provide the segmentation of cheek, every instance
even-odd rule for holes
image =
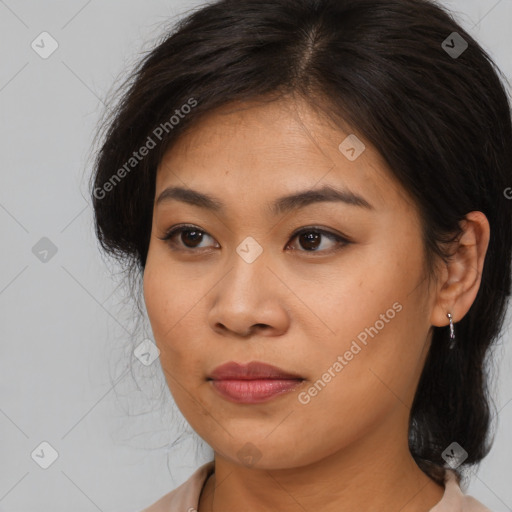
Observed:
[[[199,417],[205,415],[205,409],[198,397],[198,387],[204,384],[205,377],[203,368],[204,362],[201,356],[204,348],[200,343],[201,337],[199,331],[194,332],[194,326],[199,326],[199,318],[194,318],[198,310],[192,306],[198,302],[197,291],[193,292],[190,286],[184,286],[183,279],[166,266],[157,265],[158,260],[154,257],[148,258],[144,274],[143,286],[145,302],[155,342],[160,351],[160,362],[170,392],[178,408],[187,419]],[[195,399],[191,400],[192,395]]]
[[[196,305],[204,294],[204,290],[198,289],[199,283],[191,283],[163,258],[149,252],[143,282],[144,298],[148,315],[155,341],[161,353],[160,357],[164,370],[173,372],[181,366],[192,364],[194,361],[189,362],[200,350],[198,344],[199,332],[194,332],[194,326],[198,326],[198,309]]]
[[[413,254],[403,254],[383,243],[382,248],[377,245],[368,246],[363,250],[356,248],[341,259],[339,264],[331,265],[320,272],[311,273],[304,272],[300,275],[289,276],[294,285],[294,292],[309,309],[306,319],[299,319],[305,329],[315,328],[323,344],[330,341],[340,351],[345,341],[357,338],[363,343],[367,339],[371,339],[371,333],[390,332],[392,324],[396,329],[399,312],[409,301],[414,300],[412,293],[422,278],[418,261]]]
[[[407,401],[421,371],[425,346],[425,342],[428,292],[421,265],[420,250],[414,248],[407,254],[374,250],[354,261],[350,273],[338,272],[335,278],[321,292],[315,287],[309,297],[316,306],[323,321],[329,328],[310,334],[310,338],[316,338],[315,346],[323,348],[308,355],[312,370],[312,378],[318,383],[304,399],[322,408],[329,403],[340,411],[361,406],[366,411],[402,400]]]
[[[341,333],[336,342],[323,343],[320,358],[312,350],[308,356],[311,366],[311,380],[308,387],[295,397],[294,418],[296,423],[290,427],[310,450],[305,457],[318,456],[322,451],[327,454],[340,447],[349,445],[365,435],[368,431],[384,423],[389,418],[408,414],[421,368],[419,358],[422,348],[419,338],[414,339],[415,326],[411,329],[407,317],[409,305],[403,304],[387,314],[388,324],[379,317],[381,310],[385,316],[387,310],[368,304],[367,310],[359,315],[358,322],[364,322],[361,328],[354,325],[355,336],[344,335],[340,324]],[[323,440],[311,441],[317,438],[319,430]],[[355,323],[355,319],[347,319],[347,323]],[[275,441],[285,440],[286,431],[283,438]],[[361,339],[367,340],[362,344]]]

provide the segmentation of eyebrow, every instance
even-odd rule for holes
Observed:
[[[322,202],[341,202],[350,205],[361,207],[372,211],[374,208],[368,201],[361,196],[347,189],[338,189],[326,184],[322,188],[302,191],[298,192],[276,199],[270,206],[270,213],[273,215],[283,214],[293,210],[300,209],[312,204]],[[208,194],[184,187],[168,187],[161,192],[156,201],[156,205],[173,200],[177,200],[198,207],[217,212],[223,212],[226,206],[218,199]]]

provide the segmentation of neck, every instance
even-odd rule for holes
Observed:
[[[399,439],[408,439],[402,432],[389,435],[390,430],[383,428],[371,436],[367,436],[328,456],[305,466],[276,469],[247,468],[215,453],[215,470],[206,483],[200,498],[198,512],[239,512],[240,507],[249,512],[259,510],[278,510],[286,512],[321,509],[325,512],[347,512],[355,510],[399,510],[403,512],[427,512],[442,499],[444,488],[433,481],[417,466],[410,453],[407,442],[396,445]],[[387,439],[383,439],[382,432],[387,432]]]

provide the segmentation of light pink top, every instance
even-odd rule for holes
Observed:
[[[140,512],[196,512],[198,507],[200,494],[207,479],[214,471],[214,461],[210,461],[200,467],[181,485],[161,498],[150,506]],[[455,473],[449,470],[445,482],[445,491],[441,501],[436,504],[429,512],[492,512],[481,503],[474,498],[463,494],[456,480]]]

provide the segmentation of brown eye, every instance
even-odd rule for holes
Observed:
[[[166,241],[173,248],[178,247],[178,251],[181,247],[185,249],[183,250],[201,248],[208,246],[199,246],[207,237],[213,238],[205,232],[194,226],[177,226],[169,230],[164,237],[159,239]]]
[[[300,243],[302,247],[306,249],[311,250],[317,249],[321,242],[322,235],[318,233],[314,232],[310,232],[308,233],[304,233],[299,236]]]
[[[292,239],[297,238],[300,246],[305,250],[300,252],[323,252],[328,253],[350,243],[350,241],[343,236],[320,229],[311,227],[302,229],[293,235]],[[332,242],[331,246],[324,247],[320,250],[317,249],[325,243],[323,239],[327,239]]]
[[[203,233],[197,230],[183,229],[180,233],[180,238],[184,245],[188,247],[196,247],[201,242],[203,237]]]

